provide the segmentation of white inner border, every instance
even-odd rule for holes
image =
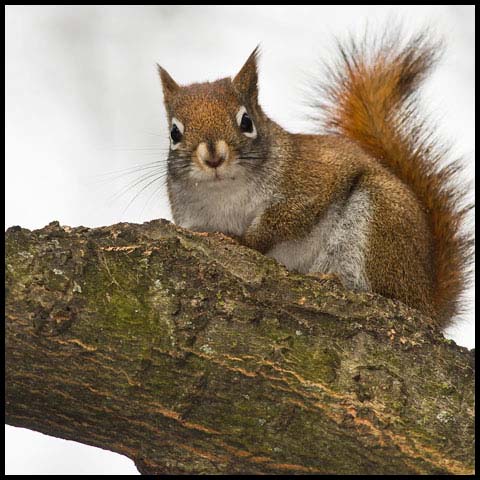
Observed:
[[[242,118],[244,113],[248,113],[245,107],[246,106],[241,106],[239,110],[236,115],[236,118],[238,126],[240,126]],[[256,138],[257,136],[257,131],[254,123],[252,119],[253,132],[242,132],[244,135],[250,138]]]
[[[182,135],[183,135],[184,131],[184,126],[182,122],[175,117],[172,117],[172,129],[174,124],[179,130]],[[176,149],[180,146],[181,142],[174,143],[172,139],[171,134],[169,135],[170,139],[170,146],[172,150]]]

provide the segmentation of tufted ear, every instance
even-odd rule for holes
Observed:
[[[179,86],[173,79],[166,70],[157,64],[158,71],[162,84],[164,96],[164,100],[167,105],[172,98],[180,88]]]
[[[258,92],[257,82],[258,84],[257,60],[260,50],[258,45],[251,54],[244,65],[236,76],[233,78],[232,83],[236,91],[246,100],[250,100],[257,104]]]

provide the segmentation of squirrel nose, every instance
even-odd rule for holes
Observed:
[[[218,167],[225,161],[225,157],[222,155],[216,155],[214,158],[206,160],[205,162],[208,166],[212,168],[216,168]]]
[[[205,165],[211,168],[216,168],[220,167],[223,163],[227,161],[229,157],[229,148],[227,144],[224,140],[218,140],[215,144],[212,142],[201,142],[198,146],[196,151],[196,155],[199,161]]]

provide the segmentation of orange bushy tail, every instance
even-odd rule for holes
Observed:
[[[411,188],[425,209],[429,217],[433,240],[434,308],[444,326],[459,310],[459,298],[466,286],[473,244],[472,236],[461,232],[462,222],[471,206],[465,204],[464,194],[455,184],[455,177],[461,168],[459,161],[447,162],[447,150],[434,140],[431,128],[418,116],[416,91],[437,60],[442,50],[440,43],[430,41],[428,33],[423,32],[413,37],[405,47],[399,47],[401,33],[397,32],[372,42],[366,40],[359,45],[352,40],[347,46],[339,45],[340,62],[329,70],[329,82],[321,86],[322,97],[327,99],[318,105],[323,127],[332,133],[340,134],[352,139]]]

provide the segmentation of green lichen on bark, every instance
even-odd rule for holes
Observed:
[[[96,229],[61,227],[57,222],[34,232],[16,227],[6,232],[6,278],[7,422],[123,453],[133,459],[142,473],[473,473],[474,466],[473,353],[444,339],[429,319],[399,303],[375,295],[346,291],[333,281],[290,273],[267,257],[239,245],[221,234],[204,235],[183,230],[163,220],[140,225],[122,224]]]

